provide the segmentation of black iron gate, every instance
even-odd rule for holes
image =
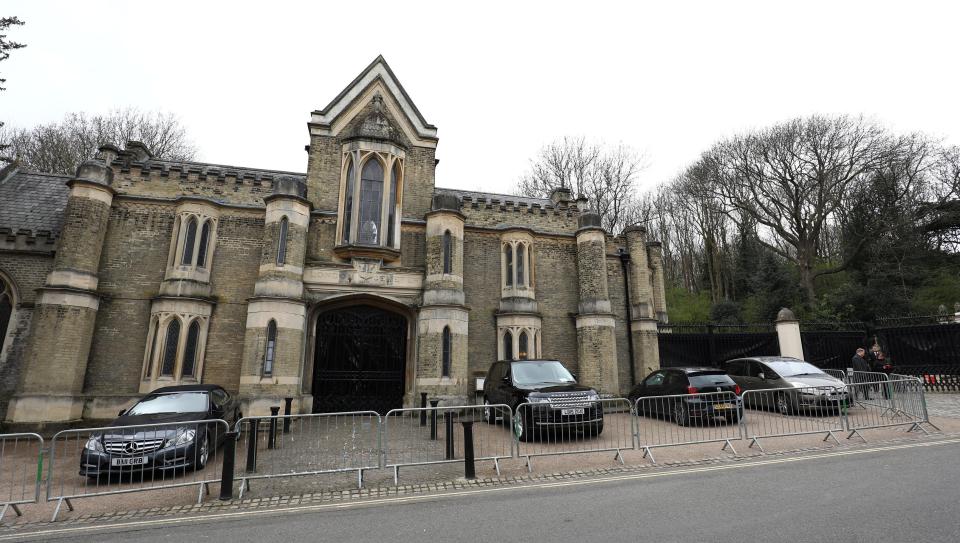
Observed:
[[[404,390],[404,376],[406,357],[407,319],[401,315],[371,306],[360,305],[323,312],[317,322],[314,378],[313,382],[314,412],[334,412],[360,410],[374,410],[383,414],[392,409],[402,407]]]
[[[754,356],[779,355],[779,343],[773,325],[766,324],[754,325],[678,324],[659,324],[658,340],[661,367],[696,366],[717,366],[734,358]]]
[[[872,345],[872,341],[868,339],[868,328],[863,322],[838,322],[836,323],[801,323],[801,336],[803,352],[806,360],[820,368],[845,370],[850,367],[852,359],[857,349],[862,347],[868,348]]]

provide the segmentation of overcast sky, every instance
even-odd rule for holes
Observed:
[[[796,116],[814,113],[864,113],[899,131],[921,130],[960,144],[959,2],[709,2],[549,3],[511,2],[442,3],[350,1],[310,3],[174,1],[61,2],[2,0],[0,16],[18,15],[27,25],[10,30],[10,38],[29,44],[0,65],[8,90],[0,94],[0,118],[17,127],[52,121],[71,111],[102,112],[124,105],[179,114],[206,162],[305,172],[309,112],[323,107],[378,55],[382,53],[428,122],[439,127],[437,186],[510,192],[540,146],[562,135],[582,135],[611,143],[622,142],[643,152],[649,165],[640,178],[645,187],[669,179],[718,138]]]

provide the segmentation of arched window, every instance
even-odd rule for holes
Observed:
[[[388,234],[386,244],[391,247],[396,246],[395,231],[395,227],[398,188],[399,172],[399,163],[393,165],[390,190],[389,208],[388,211],[389,215]]]
[[[348,158],[348,164],[346,176],[344,210],[342,226],[342,240],[344,244],[349,243],[350,239],[351,221],[353,209],[354,175],[353,159]]]
[[[448,274],[452,273],[452,236],[449,230],[446,230],[443,236],[442,256],[443,260],[443,273]]]
[[[508,330],[504,332],[503,341],[503,360],[513,360],[513,337],[511,332]]]
[[[528,343],[528,335],[526,331],[522,331],[519,336],[518,343],[518,359],[525,360],[529,358]]]
[[[188,223],[187,229],[185,234],[184,243],[181,261],[181,265],[185,265],[188,266],[193,264],[194,247],[197,233],[197,222],[196,218],[191,218]]]
[[[197,267],[205,267],[206,264],[211,226],[211,220],[205,221],[201,230],[197,259]]]
[[[285,262],[287,242],[288,226],[288,220],[285,215],[280,221],[278,237],[278,247],[276,261],[277,266],[283,266]]]
[[[195,372],[196,366],[200,333],[200,324],[198,319],[194,319],[188,329],[188,333],[186,341],[182,368],[181,377],[193,377]]]
[[[5,342],[10,321],[12,316],[13,308],[13,299],[12,288],[0,277],[0,350],[1,352]]]
[[[175,369],[180,333],[180,324],[179,319],[173,318],[168,325],[167,329],[160,375],[163,376],[172,376]]]
[[[263,368],[262,372],[264,376],[270,376],[273,374],[277,336],[277,326],[276,321],[270,320],[267,327],[267,337]]]
[[[506,273],[505,282],[506,286],[513,286],[513,254],[512,245],[508,244],[504,244],[503,248],[505,261],[505,275]]]
[[[149,337],[150,341],[146,366],[145,375],[146,379],[152,376],[154,357],[156,346],[160,340],[158,336],[159,332],[159,319],[153,323],[152,331],[152,335]]]
[[[377,245],[381,238],[381,208],[383,193],[384,175],[383,166],[377,158],[372,158],[364,164],[361,177],[358,234],[359,244]]]
[[[525,277],[526,246],[522,243],[517,245],[517,257],[516,261],[517,273],[517,286],[523,286],[526,284]]]
[[[449,325],[443,328],[442,339],[442,377],[449,377],[451,369],[451,335]]]

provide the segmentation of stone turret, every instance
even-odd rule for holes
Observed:
[[[576,233],[579,294],[578,312],[576,319],[580,381],[603,393],[616,395],[620,393],[617,367],[616,344],[614,333],[615,321],[611,308],[607,280],[606,249],[606,234],[602,227],[600,215],[593,212],[586,212],[579,216],[579,228]]]
[[[464,303],[463,279],[464,267],[463,257],[464,217],[460,211],[460,201],[455,195],[438,194],[433,197],[431,210],[426,216],[426,270],[423,300],[418,319],[418,349],[417,392],[426,392],[432,396],[442,398],[448,403],[466,402],[468,390],[467,346],[468,338],[468,311]]]
[[[623,231],[629,256],[628,270],[630,290],[630,331],[632,335],[634,376],[638,381],[643,379],[646,375],[660,368],[659,358],[657,317],[654,300],[654,282],[655,270],[651,267],[646,228],[640,226],[630,226]]]
[[[97,292],[99,263],[114,194],[111,170],[103,160],[88,160],[79,167],[74,178],[67,182],[70,190],[64,214],[64,224],[52,269],[39,292],[26,351],[19,391],[11,401],[6,418],[15,423],[39,423],[72,421],[82,418],[83,402],[81,396],[100,299]]]

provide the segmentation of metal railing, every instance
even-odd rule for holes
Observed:
[[[645,418],[637,420],[637,447],[644,451],[643,457],[648,457],[656,463],[652,448],[710,443],[723,443],[722,451],[728,448],[736,454],[732,441],[741,438],[740,422],[743,412],[740,398],[732,392],[720,392],[644,397],[638,398],[633,406],[636,416]]]
[[[528,471],[532,471],[532,458],[539,456],[614,452],[617,460],[624,463],[621,451],[634,449],[635,421],[629,400],[622,398],[582,399],[555,404],[548,401],[537,403],[522,403],[515,408],[513,427],[517,449],[517,456],[526,459]]]
[[[847,375],[845,370],[835,369],[823,369],[822,371],[828,375],[838,379],[846,383]]]
[[[744,391],[742,398],[744,406],[748,410],[742,420],[742,438],[751,440],[747,448],[756,446],[762,451],[761,438],[781,437],[825,433],[823,442],[831,438],[839,444],[836,433],[845,431],[845,410],[852,399],[847,386],[841,387],[820,386],[822,387],[795,387]]]
[[[252,480],[297,476],[357,472],[357,487],[362,488],[364,471],[380,467],[381,416],[373,411],[356,411],[352,412],[272,416],[246,417],[236,422],[237,440],[237,455],[245,454],[245,461],[236,463],[234,479],[241,482],[240,499]]]
[[[22,516],[19,505],[39,502],[41,483],[44,439],[36,433],[12,433],[10,434],[0,434],[0,504],[2,508],[0,515],[0,523],[11,508],[17,516]]]
[[[57,518],[63,504],[73,511],[71,500],[87,497],[198,485],[198,504],[205,491],[209,493],[208,483],[220,482],[221,472],[214,464],[216,453],[228,430],[226,421],[217,419],[156,424],[104,427],[62,430],[51,438],[46,501],[58,500],[52,519]]]
[[[904,379],[892,379],[881,381],[859,383],[848,385],[854,402],[847,414],[847,423],[848,439],[856,435],[865,441],[859,430],[905,425],[910,425],[909,431],[918,430],[928,433],[921,423],[929,423],[925,399],[923,382],[913,377]]]
[[[513,457],[513,440],[510,433],[512,415],[509,405],[445,406],[421,408],[393,409],[383,417],[382,433],[383,467],[393,469],[395,483],[399,482],[400,467],[461,462],[466,461],[464,445],[467,434],[463,423],[470,425],[469,437],[473,440],[474,460],[492,461],[498,475],[500,474],[500,459]],[[491,424],[475,424],[484,421]]]

